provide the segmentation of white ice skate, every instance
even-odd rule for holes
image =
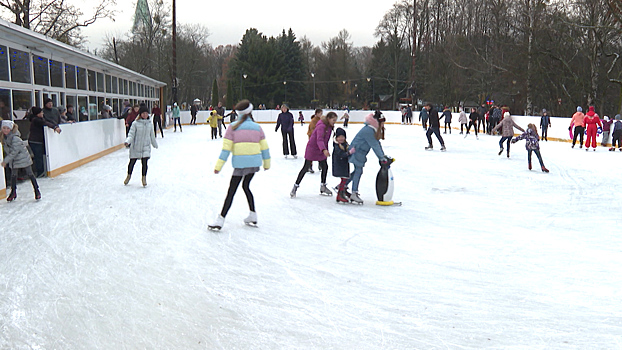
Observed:
[[[446,149],[445,145],[442,145],[440,150],[443,152],[447,151],[446,150]]]
[[[320,194],[322,195],[331,196],[333,195],[332,191],[330,191],[326,185],[327,184],[322,184],[320,190]]]
[[[225,218],[223,216],[219,215],[218,216],[214,222],[213,224],[208,225],[208,229],[213,231],[217,231],[221,230],[224,224],[224,222]]]
[[[351,196],[350,197],[350,202],[355,204],[359,204],[361,205],[363,204],[363,200],[359,197],[359,194],[357,190],[356,192],[352,192]]]
[[[257,227],[257,216],[256,212],[252,211],[250,211],[248,217],[244,219],[244,223],[249,226],[256,227]]]
[[[296,196],[296,193],[299,186],[298,184],[295,184],[290,193],[290,197],[293,198],[297,197]]]

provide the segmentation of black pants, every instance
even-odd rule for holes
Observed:
[[[444,132],[447,133],[447,129],[449,126],[449,132],[451,135],[451,123],[445,122],[445,128]]]
[[[440,127],[432,127],[432,126],[427,130],[426,135],[430,146],[431,144],[432,146],[432,140],[431,135],[434,133],[442,146],[444,146],[444,141],[440,134]]]
[[[477,121],[472,120],[471,119],[467,128],[467,134],[471,133],[470,132],[471,126],[475,127],[474,128],[475,134],[477,137],[478,135]]]
[[[573,146],[575,145],[577,138],[577,136],[581,135],[580,136],[580,145],[583,145],[584,134],[585,132],[585,127],[581,126],[577,126],[574,128],[573,143],[572,141]]]
[[[226,199],[225,200],[221,213],[222,218],[226,216],[232,204],[233,199],[239,185],[242,181],[242,187],[246,195],[249,206],[250,211],[255,211],[254,200],[253,194],[250,190],[250,183],[255,173],[251,173],[244,176],[232,176]]]
[[[307,172],[311,167],[313,161],[305,159],[305,163],[304,163],[303,167],[299,173],[295,184],[299,185]],[[319,162],[319,167],[321,171],[321,182],[322,184],[326,183],[327,174],[328,166],[327,161],[326,159]]]
[[[461,134],[464,132],[463,129],[467,129],[467,124],[462,124],[461,122]]]
[[[182,131],[182,127],[180,119],[182,118],[173,118],[174,124],[174,129],[176,132],[177,124],[179,124],[180,131]]]
[[[44,144],[42,143],[29,141],[29,145],[34,155],[34,161],[36,173],[37,177],[43,176],[45,172],[44,163]]]
[[[163,132],[161,116],[154,116],[153,125],[154,123],[154,133],[157,137],[157,131],[158,127],[159,127],[162,137],[164,137]]]
[[[190,124],[193,125],[193,124],[196,125],[196,114],[192,114],[194,115],[191,115],[191,119]]]
[[[343,125],[346,129],[348,127],[349,119],[350,118],[348,118],[344,119],[344,121]]]
[[[11,169],[11,192],[16,192],[17,183],[17,179],[19,170],[19,168],[14,168],[16,169]],[[38,190],[38,184],[34,175],[31,167],[29,166],[25,168],[24,168],[28,177],[30,178],[34,191]]]
[[[412,113],[411,115],[407,115],[406,118],[406,123],[408,124],[412,124]]]
[[[217,139],[218,131],[219,130],[215,127],[212,127],[211,130],[211,139]]]
[[[484,133],[486,133],[486,123],[485,119],[478,119],[478,131],[480,127],[482,128]]]
[[[617,147],[622,147],[622,131],[615,131],[617,132],[613,133],[612,142],[612,147],[615,148],[616,148],[616,144],[617,142]]]
[[[427,130],[427,123],[428,119],[427,118],[423,118],[422,121],[423,128]]]
[[[543,161],[540,152],[540,150],[528,150],[528,163],[531,164],[531,158],[532,160],[531,154],[532,156],[532,151],[535,153],[538,159],[541,166],[542,167],[544,167]]]
[[[545,140],[548,141],[547,137],[548,135],[548,125],[547,127],[543,127],[542,130],[541,140]]]
[[[147,174],[148,165],[147,165],[149,158],[147,157],[145,158],[140,158],[141,159],[142,171],[142,176],[146,176]],[[131,158],[128,165],[128,174],[131,175],[133,171],[133,169],[138,159],[138,158]]]
[[[297,155],[297,151],[295,141],[293,129],[292,131],[286,131],[282,130],[283,144],[283,154],[285,155],[289,155],[290,153],[290,147],[291,149],[291,154],[293,155]],[[344,125],[345,127],[345,122]]]

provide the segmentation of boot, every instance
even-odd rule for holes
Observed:
[[[352,193],[350,197],[350,202],[358,204],[363,204],[363,200],[359,197],[359,195],[358,191],[356,191]]]
[[[430,144],[424,148],[426,149],[424,150],[433,150],[433,146],[434,145]]]
[[[12,189],[9,196],[7,197],[7,201],[10,202],[16,199],[17,195],[16,194],[16,190]]]
[[[332,196],[333,193],[328,188],[325,183],[322,183],[320,189],[320,194],[323,195]]]
[[[500,149],[500,150],[498,154],[499,156],[503,153],[504,149],[503,147],[501,148]]]
[[[440,150],[444,152],[445,150],[446,152],[446,148],[444,144],[442,145],[441,146]]]
[[[609,151],[615,151],[615,149],[616,148],[613,147],[609,148]]]
[[[349,197],[346,193],[345,186],[342,184],[340,184],[338,188],[336,199],[337,202],[340,203],[338,202],[348,203],[349,201]]]
[[[131,174],[127,174],[127,175],[124,181],[124,185],[127,185],[129,182],[131,178]]]
[[[531,170],[532,170],[532,165],[530,161],[528,164],[528,169]]]
[[[549,170],[544,166],[541,167],[541,168],[543,172],[548,173],[549,173]]]
[[[250,211],[248,217],[245,218],[244,221],[245,224],[251,226],[256,226],[257,224],[257,216],[256,212],[252,211]]]
[[[142,176],[142,183],[143,187],[146,187],[147,185],[146,176]]]
[[[293,198],[297,197],[296,196],[296,193],[299,186],[298,184],[295,184],[290,193],[290,197]]]
[[[223,228],[225,218],[221,215],[218,215],[218,216],[214,222],[212,224],[208,225],[208,229],[213,230],[219,230]]]
[[[312,173],[313,175],[314,171],[311,166],[307,171],[308,173]]]
[[[35,200],[40,200],[41,198],[41,194],[38,188],[35,188],[34,191],[35,196]]]

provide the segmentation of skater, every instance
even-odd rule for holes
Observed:
[[[219,120],[222,120],[223,117],[219,115],[216,109],[215,109],[210,112],[210,115],[207,120],[210,125],[211,129],[211,139],[217,139],[218,137],[218,132]]]
[[[349,162],[354,165],[354,169],[346,183],[345,191],[347,191],[347,186],[351,181],[352,185],[352,192],[350,196],[350,201],[357,204],[363,204],[363,200],[360,198],[359,189],[360,178],[363,173],[363,169],[366,163],[368,151],[373,150],[379,160],[386,159],[385,155],[379,141],[382,137],[382,130],[384,126],[385,119],[380,112],[373,114],[369,114],[365,119],[365,124],[354,138],[350,146],[355,151],[350,157]]]
[[[302,127],[304,124],[304,117],[302,111],[299,111],[299,115],[298,120],[301,124]]]
[[[460,114],[459,115],[460,130],[460,134],[462,134],[464,133],[464,129],[466,129],[467,123],[467,117],[462,107],[460,107],[459,110]]]
[[[223,148],[215,167],[214,173],[218,174],[227,160],[232,153],[232,165],[234,169],[225,201],[222,208],[221,212],[213,224],[207,228],[220,230],[223,226],[225,218],[229,210],[238,187],[241,182],[249,207],[249,215],[244,220],[244,224],[252,226],[257,225],[257,217],[253,194],[250,189],[250,182],[263,165],[264,171],[270,168],[271,159],[268,145],[263,130],[252,118],[253,105],[247,100],[242,100],[234,107],[241,119],[236,123],[226,130],[223,142]]]
[[[470,131],[472,125],[473,126],[476,137],[476,139],[480,139],[478,137],[478,129],[477,124],[479,117],[479,116],[475,108],[471,108],[471,112],[469,116],[469,120],[470,119],[469,123],[465,137],[465,139],[469,133],[470,135]]]
[[[428,111],[424,105],[419,114],[419,121],[422,122],[423,129],[426,130],[427,130],[427,124],[429,116],[427,115],[429,115]]]
[[[197,103],[193,103],[190,110],[191,118],[190,125],[196,125],[196,117],[198,112],[198,108]]]
[[[230,123],[231,124],[235,122],[238,116],[235,110],[232,110],[232,111],[223,117],[224,118],[225,118],[229,117]]]
[[[481,125],[484,134],[487,132],[486,127],[487,122],[486,119],[486,115],[488,111],[487,106],[486,108],[486,103],[482,103],[480,107],[478,107],[477,111],[479,116],[478,120],[478,124],[477,129],[478,127],[478,133]]]
[[[220,117],[218,120],[218,133],[220,138],[222,138],[222,128],[227,129],[226,125],[224,123],[224,119],[223,119],[226,113],[226,109],[222,106],[222,102],[218,102],[217,106],[215,109]]]
[[[149,120],[149,111],[145,104],[141,104],[138,117],[132,124],[128,136],[125,141],[125,146],[129,148],[129,153],[130,161],[128,165],[127,175],[123,185],[127,185],[130,181],[134,166],[138,159],[141,159],[142,171],[142,183],[143,187],[147,186],[146,178],[148,166],[147,164],[151,154],[151,146],[157,149],[158,147],[156,140],[154,131]]]
[[[348,127],[349,119],[349,111],[346,107],[346,109],[344,113],[340,119],[341,120],[343,120],[343,127],[346,128]]]
[[[323,109],[316,109],[315,112],[310,121],[307,134],[309,138],[310,139],[313,132],[316,126],[316,125],[321,118],[323,113]],[[314,173],[314,171],[311,162],[311,165],[308,170],[309,173]]]
[[[536,126],[530,122],[526,131],[522,134],[511,141],[513,144],[520,140],[525,139],[526,141],[526,149],[528,152],[528,169],[531,170],[532,168],[531,157],[533,151],[538,158],[542,171],[548,173],[549,171],[544,165],[542,159],[540,151],[539,142],[539,137]]]
[[[614,122],[608,116],[604,116],[604,120],[602,122],[603,127],[601,128],[603,129],[601,145],[604,147],[608,146],[610,133],[611,129],[611,124]]]
[[[307,144],[305,152],[305,162],[297,177],[295,184],[290,193],[290,197],[295,198],[297,190],[309,167],[311,167],[312,161],[319,161],[319,167],[321,171],[321,179],[320,194],[329,196],[333,195],[326,185],[327,172],[328,168],[327,159],[330,155],[328,148],[328,142],[332,134],[333,127],[337,120],[337,114],[334,112],[329,112],[325,117],[323,116],[317,124]]]
[[[276,125],[275,132],[277,132],[280,126],[282,135],[283,143],[283,154],[286,159],[290,152],[291,147],[291,155],[295,158],[297,158],[297,152],[294,135],[294,122],[293,115],[289,111],[289,107],[284,103],[281,108],[282,113],[279,114]]]
[[[441,145],[441,152],[446,150],[445,146],[444,141],[440,134],[440,122],[437,110],[433,107],[431,103],[429,103],[423,108],[427,110],[428,114],[428,118],[430,125],[426,133],[426,136],[428,140],[429,145],[424,149],[428,150],[432,150],[433,148],[432,140],[431,135],[434,133]]]
[[[575,113],[573,115],[571,120],[570,125],[568,130],[572,131],[573,126],[574,130],[572,144],[573,149],[577,140],[577,136],[581,135],[580,136],[580,140],[579,144],[581,149],[583,146],[583,140],[585,128],[585,116],[582,112],[582,107],[578,106]]]
[[[175,102],[172,108],[172,116],[174,124],[174,132],[176,132],[177,124],[179,124],[180,132],[182,132],[181,120],[180,115],[180,109],[176,102]]]
[[[161,110],[158,105],[158,103],[154,103],[154,107],[152,109],[153,118],[154,130],[155,135],[157,136],[157,128],[159,127],[162,137],[163,138],[164,137],[163,132],[161,114]]]
[[[608,150],[611,151],[615,151],[617,142],[617,147],[619,147],[619,150],[622,151],[622,120],[621,122],[622,117],[619,114],[615,116],[615,121],[612,132],[612,147]]]
[[[36,178],[32,170],[32,159],[20,135],[17,124],[10,120],[2,120],[1,125],[0,141],[6,154],[6,156],[0,165],[10,169],[11,179],[11,191],[7,199],[9,203],[17,198],[17,177],[20,169],[24,169],[27,175],[30,179],[34,190],[35,200],[41,199],[41,195]]]
[[[410,105],[407,105],[405,112],[405,121],[407,125],[412,125],[412,113],[413,115],[412,109]]]
[[[506,112],[504,116],[503,121],[494,128],[493,131],[496,132],[501,128],[502,130],[502,137],[499,142],[500,151],[499,151],[498,155],[502,154],[504,150],[503,146],[503,142],[507,140],[507,158],[511,157],[510,156],[510,146],[513,135],[514,137],[514,132],[513,128],[516,128],[522,132],[526,131],[516,124],[511,117],[509,113]]]
[[[444,112],[443,110],[444,126],[444,134],[447,134],[447,129],[449,125],[449,132],[451,135],[451,124],[452,114],[450,109],[448,108],[450,107],[445,107]]]
[[[547,141],[548,141],[548,127],[550,127],[551,126],[550,117],[548,114],[546,109],[543,109],[540,123],[540,127],[542,131],[542,134],[541,139]]]
[[[346,185],[350,177],[349,156],[355,152],[355,149],[349,146],[346,140],[346,131],[341,128],[337,128],[335,132],[335,136],[333,144],[332,167],[332,175],[341,178],[341,182],[338,186],[336,201],[347,203],[350,201],[350,193],[347,192]]]
[[[591,144],[595,152],[597,145],[596,138],[597,130],[597,126],[600,126],[602,129],[602,124],[598,115],[594,110],[594,106],[590,106],[585,118],[586,132],[587,136],[586,137],[586,141],[585,145],[587,152]]]
[[[133,105],[132,109],[128,111],[128,114],[125,120],[126,130],[126,137],[129,133],[129,129],[130,131],[131,126],[138,116],[140,107],[138,104],[134,104],[136,105]]]

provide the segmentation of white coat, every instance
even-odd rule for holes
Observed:
[[[155,136],[152,122],[148,119],[138,118],[133,122],[127,137],[125,143],[129,144],[130,151],[129,153],[130,159],[139,158],[150,158],[151,152],[151,146],[157,149],[158,147]]]

